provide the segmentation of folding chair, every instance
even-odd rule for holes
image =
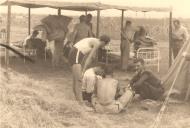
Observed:
[[[139,48],[137,51],[137,58],[142,58],[144,60],[145,64],[145,66],[157,66],[157,70],[159,73],[160,67],[160,62],[159,64],[160,58],[160,50],[158,48],[152,47],[147,47],[143,48]]]

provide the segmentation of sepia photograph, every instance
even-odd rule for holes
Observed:
[[[190,128],[190,7],[190,0],[0,0],[0,128]]]

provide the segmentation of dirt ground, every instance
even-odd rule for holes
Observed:
[[[111,128],[109,127],[118,128],[151,128],[158,113],[162,104],[161,102],[151,102],[139,101],[137,97],[126,109],[119,114],[113,115],[100,114],[93,112],[85,112],[75,101],[74,96],[72,90],[72,75],[68,65],[63,65],[58,68],[52,68],[50,61],[40,60],[36,60],[36,63],[32,64],[27,62],[25,64],[22,59],[18,58],[10,58],[10,68],[8,74],[4,73],[4,67],[1,68],[0,94],[0,115],[2,115],[0,118],[0,128],[64,128],[62,127],[77,128],[79,127],[84,128]],[[167,105],[167,107],[159,124],[159,128],[190,128],[190,104],[187,102],[172,102]],[[167,54],[167,48],[166,44],[160,44],[161,52],[162,56],[161,65],[161,71],[158,73],[154,72],[161,78],[167,71],[167,63],[168,59]],[[128,74],[124,72],[117,70],[115,74],[114,74],[116,78],[120,80],[120,82],[124,83],[127,81],[122,81]]]

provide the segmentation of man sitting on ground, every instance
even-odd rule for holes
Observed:
[[[103,113],[118,113],[122,110],[123,110],[126,105],[130,102],[133,96],[133,91],[129,88],[125,88],[125,91],[122,96],[120,96],[117,100],[116,97],[118,89],[118,81],[113,78],[113,68],[109,66],[108,65],[105,69],[104,74],[105,72],[105,78],[98,80],[97,85],[96,83],[94,94],[92,98],[92,104],[95,109],[96,112]]]
[[[164,89],[161,84],[161,80],[156,77],[152,72],[146,70],[144,64],[144,60],[142,59],[137,59],[136,62],[137,74],[134,76],[130,82],[130,85],[135,92],[135,93],[140,95],[143,99],[149,99],[156,100],[160,98],[163,94],[164,93]]]
[[[82,91],[83,100],[88,100],[86,101],[91,102],[91,97],[94,91],[94,87],[98,79],[102,79],[103,74],[104,70],[103,71],[103,66],[95,66],[97,67],[93,67],[86,70],[83,76]]]

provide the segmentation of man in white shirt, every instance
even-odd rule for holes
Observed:
[[[103,66],[95,66],[97,67],[90,68],[86,70],[83,76],[82,86],[82,90],[83,100],[88,100],[86,101],[91,102],[91,98],[92,94],[94,91],[94,87],[98,79],[102,79],[103,73],[104,71]]]
[[[172,43],[173,49],[172,47],[173,53],[174,58],[175,58],[180,50],[184,43],[185,42],[189,39],[189,35],[187,29],[183,26],[181,24],[179,20],[174,20],[173,23],[174,27],[172,33]]]

